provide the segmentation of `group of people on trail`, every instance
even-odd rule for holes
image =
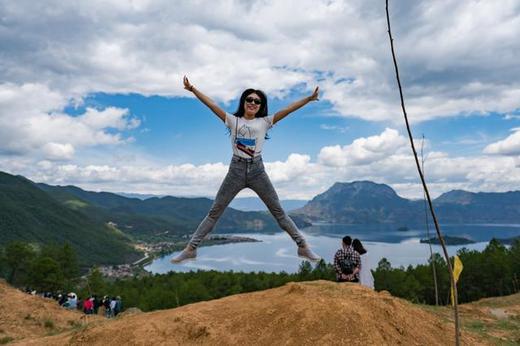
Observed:
[[[367,251],[363,246],[359,239],[352,239],[349,235],[342,238],[342,248],[335,253],[333,264],[336,274],[336,280],[339,282],[350,282],[359,283],[370,288],[374,288],[374,284],[373,277],[368,266],[363,266],[361,256],[363,256],[366,263],[366,255]]]
[[[120,296],[115,296],[111,297],[106,295],[101,299],[95,294],[83,299],[79,298],[76,293],[72,292],[65,294],[57,292],[42,292],[40,293],[30,288],[24,288],[26,293],[39,296],[46,298],[53,299],[58,302],[59,305],[70,310],[79,310],[88,315],[93,314],[97,315],[99,313],[99,309],[102,308],[101,313],[105,315],[108,318],[115,317],[122,311],[123,305],[122,300]]]
[[[70,310],[79,310],[88,315],[93,314],[97,315],[99,313],[99,309],[102,308],[101,314],[102,313],[108,318],[117,316],[122,310],[123,304],[120,296],[115,297],[105,296],[101,299],[96,295],[92,295],[84,299],[80,299],[73,291],[67,294],[47,292],[39,293],[35,290],[28,288],[24,292],[33,295],[43,296],[42,297],[56,300],[60,306]]]
[[[261,155],[268,130],[291,113],[313,101],[319,101],[319,87],[315,88],[312,94],[291,104],[273,114],[269,114],[266,94],[259,89],[247,89],[241,94],[237,110],[232,114],[225,111],[215,102],[198,89],[184,76],[183,82],[184,88],[190,92],[216,115],[225,125],[229,129],[233,154],[228,171],[217,193],[214,201],[207,215],[198,226],[187,245],[171,262],[179,263],[196,258],[198,245],[211,231],[225,209],[237,194],[245,188],[249,188],[255,192],[265,204],[280,226],[293,240],[297,246],[297,255],[311,261],[318,261],[322,258],[313,252],[304,237],[282,207],[276,192],[265,170]],[[373,287],[373,281],[370,271],[361,265],[361,255],[367,253],[358,239],[352,241],[350,237],[346,235],[343,239],[342,249],[338,250],[334,258],[334,264],[338,282],[360,282],[366,286]]]
[[[80,310],[89,315],[93,314],[98,315],[100,307],[104,308],[104,313],[105,317],[109,318],[117,316],[122,309],[122,300],[120,296],[114,297],[105,296],[101,300],[95,295],[85,298],[84,300],[78,299],[75,293],[70,293],[65,296],[60,294],[58,297],[58,301],[59,305],[71,310]]]

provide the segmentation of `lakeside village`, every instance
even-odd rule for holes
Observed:
[[[119,279],[137,276],[147,276],[152,274],[144,269],[144,267],[158,257],[164,256],[170,253],[181,250],[185,247],[190,235],[183,235],[180,241],[174,242],[165,241],[153,243],[148,243],[140,241],[134,244],[134,248],[144,254],[142,258],[130,264],[102,266],[98,266],[97,269],[105,278],[112,279]],[[206,246],[219,245],[231,243],[248,242],[260,242],[260,240],[247,237],[232,235],[219,234],[208,236],[201,246]],[[109,221],[109,226],[114,227],[118,227],[115,223]]]

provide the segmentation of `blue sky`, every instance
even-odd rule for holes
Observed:
[[[403,122],[386,29],[384,4],[379,1],[214,1],[211,6],[195,1],[89,1],[64,4],[58,1],[0,1],[0,43],[3,48],[0,57],[0,170],[50,184],[73,184],[89,190],[185,196],[214,196],[225,174],[231,151],[228,134],[222,122],[182,87],[182,75],[188,75],[192,83],[231,113],[236,109],[239,93],[250,86],[267,92],[271,113],[311,93],[315,86],[320,86],[320,101],[311,103],[274,126],[263,152],[266,168],[282,199],[309,199],[339,181],[370,180],[391,185],[401,196],[419,198],[422,193]],[[438,1],[390,1],[392,26],[409,117],[418,148],[423,134],[427,178],[434,197],[453,188],[475,191],[517,191],[520,185],[520,70],[516,57],[520,55],[520,1],[495,2],[442,0]],[[299,7],[299,16],[293,16],[294,5]]]
[[[141,120],[142,125],[127,134],[135,138],[135,147],[174,164],[191,163],[198,164],[229,159],[231,149],[227,128],[215,115],[197,100],[191,97],[181,97],[169,98],[157,96],[147,97],[135,94],[121,95],[93,94],[89,96],[81,107],[69,109],[69,114],[82,114],[87,107],[96,107],[101,109],[112,106],[128,109],[130,113]],[[264,160],[284,160],[292,153],[306,153],[316,158],[321,147],[341,143],[348,143],[361,136],[367,136],[384,130],[384,124],[375,124],[354,118],[348,119],[339,116],[335,113],[330,104],[326,102],[314,103],[294,113],[270,131],[270,139],[267,143]],[[296,94],[289,98],[268,100],[268,104],[273,113],[294,101],[307,95]],[[221,107],[232,114],[238,106],[238,98],[227,103],[220,103]],[[271,146],[277,150],[270,150]]]
[[[73,116],[84,113],[87,106],[101,109],[112,107],[128,109],[130,113],[141,121],[140,127],[126,133],[136,139],[132,144],[135,148],[170,163],[180,164],[185,163],[201,164],[217,160],[225,160],[229,158],[230,146],[227,128],[213,113],[193,97],[177,97],[145,96],[137,94],[100,94],[88,95],[81,106],[66,108],[66,113]],[[321,147],[339,144],[345,145],[360,137],[366,137],[380,133],[388,126],[398,127],[405,136],[403,125],[388,121],[373,122],[338,115],[329,102],[324,101],[320,103],[313,103],[294,113],[276,126],[270,133],[270,139],[263,157],[267,160],[284,160],[292,153],[304,153],[316,158]],[[424,134],[425,139],[434,142],[436,150],[458,155],[478,155],[488,145],[508,136],[511,129],[520,125],[520,118],[505,119],[505,115],[493,112],[485,115],[466,115],[426,121],[414,125],[412,129],[414,136],[421,139]],[[288,104],[307,95],[296,93],[284,99],[269,99],[270,113],[274,113]],[[231,114],[237,109],[238,99],[234,99],[219,105]],[[396,113],[397,122],[404,121],[401,113]]]

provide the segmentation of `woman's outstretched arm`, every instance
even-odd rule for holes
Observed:
[[[184,87],[185,89],[191,92],[203,103],[209,108],[224,122],[226,121],[226,112],[219,107],[214,101],[194,87],[193,84],[191,84],[186,76],[185,75],[183,79]]]
[[[284,118],[291,113],[302,107],[308,103],[312,101],[314,101],[318,100],[319,92],[319,87],[316,87],[312,95],[309,96],[302,99],[291,104],[287,107],[275,113],[273,120],[273,125]]]

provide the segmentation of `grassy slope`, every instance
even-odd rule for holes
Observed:
[[[494,345],[520,345],[520,293],[508,296],[500,297],[486,298],[475,302],[459,305],[459,318],[462,329],[478,334],[484,340]],[[446,320],[453,321],[453,309],[450,307],[440,307],[424,306],[425,309],[433,312]]]

